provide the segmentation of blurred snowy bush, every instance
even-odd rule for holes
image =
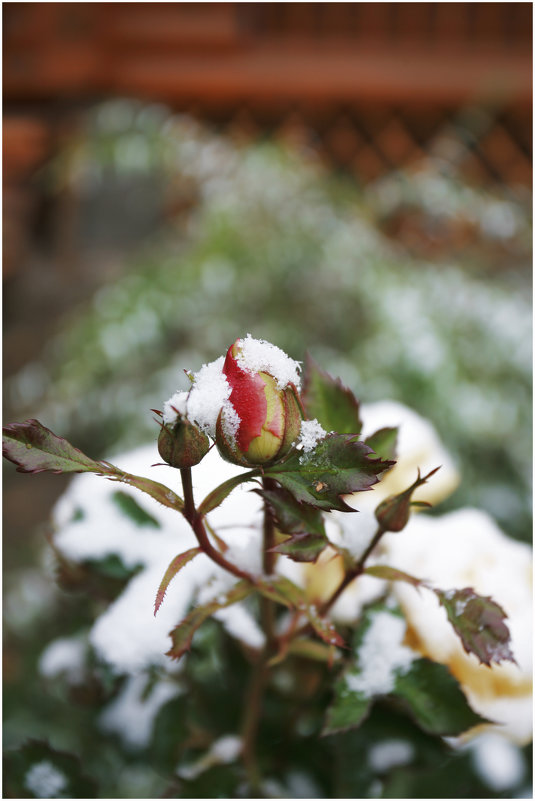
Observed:
[[[363,192],[326,177],[319,167],[271,144],[241,147],[161,108],[120,101],[100,106],[88,120],[81,136],[54,164],[49,177],[56,189],[68,185],[80,203],[80,221],[110,222],[109,197],[122,196],[126,205],[118,204],[117,223],[133,198],[144,198],[155,219],[165,222],[158,233],[143,239],[136,255],[125,257],[122,276],[102,286],[85,308],[76,308],[46,350],[46,369],[33,362],[7,386],[12,405],[44,420],[54,431],[75,432],[81,445],[103,448],[133,446],[149,434],[154,397],[163,397],[183,364],[211,360],[221,347],[244,330],[277,342],[288,352],[310,352],[366,401],[394,398],[430,416],[461,466],[465,482],[456,495],[456,505],[468,502],[485,508],[516,536],[527,537],[530,528],[531,326],[530,294],[527,290],[531,241],[529,204],[503,190],[487,193],[466,187],[441,165],[429,163],[419,173],[388,176]],[[418,231],[433,242],[433,251],[415,248],[390,221],[418,214]],[[451,227],[471,230],[470,247],[449,233]],[[79,247],[94,247],[94,231]]]

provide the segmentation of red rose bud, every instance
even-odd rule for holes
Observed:
[[[165,462],[176,468],[182,468],[191,467],[199,463],[206,454],[210,446],[208,437],[193,424],[179,414],[174,423],[162,424],[158,442],[158,448],[160,455]]]
[[[275,377],[265,370],[249,371],[240,366],[238,360],[241,353],[240,339],[229,348],[222,371],[231,389],[229,400],[230,408],[224,406],[218,417],[216,431],[216,443],[220,453],[228,461],[245,466],[267,465],[275,463],[288,454],[300,431],[301,423],[301,414],[296,387],[291,383],[280,390]]]
[[[384,531],[397,532],[401,531],[407,524],[410,516],[411,506],[422,506],[429,507],[432,505],[423,501],[417,501],[413,502],[411,499],[413,492],[420,486],[425,483],[429,477],[433,475],[440,468],[437,467],[421,479],[419,471],[416,481],[405,491],[397,495],[389,496],[376,507],[375,516]]]

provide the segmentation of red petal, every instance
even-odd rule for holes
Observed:
[[[236,438],[239,449],[244,453],[246,453],[252,440],[262,433],[262,427],[266,419],[267,409],[267,402],[264,390],[265,383],[258,374],[250,374],[240,368],[232,353],[234,345],[228,350],[223,370],[231,389],[231,394],[229,399],[240,419],[240,423]]]

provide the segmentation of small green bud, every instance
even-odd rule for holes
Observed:
[[[174,423],[162,424],[158,442],[158,448],[161,458],[170,465],[176,468],[192,467],[201,461],[209,449],[210,445],[208,437],[198,428],[184,417],[178,415]]]

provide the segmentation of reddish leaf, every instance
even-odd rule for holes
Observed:
[[[49,471],[55,473],[92,472],[98,475],[133,486],[148,494],[160,503],[181,512],[183,508],[183,500],[166,486],[146,478],[124,472],[107,461],[96,461],[87,456],[64,439],[56,435],[38,421],[32,419],[21,423],[13,423],[4,427],[3,444],[3,455],[16,465],[19,472],[30,473]]]
[[[177,660],[190,649],[193,636],[202,623],[218,610],[224,608],[244,599],[252,592],[253,588],[249,582],[241,581],[230,590],[208,603],[194,608],[186,618],[170,632],[173,644],[167,655]]]
[[[328,543],[321,511],[309,505],[298,503],[289,492],[281,488],[271,490],[257,491],[268,503],[275,520],[277,527],[281,533],[291,536],[273,548],[273,552],[284,554],[295,561],[302,562],[315,562]]]
[[[202,552],[201,547],[196,547],[176,556],[172,561],[166,571],[158,590],[155,602],[154,616],[158,612],[168,587],[171,581],[182,568],[198,554]]]
[[[464,650],[469,654],[473,652],[480,662],[490,667],[491,662],[499,663],[503,661],[516,662],[509,646],[510,640],[509,630],[504,620],[507,616],[501,607],[489,597],[479,596],[471,587],[458,590],[434,590],[441,604],[445,609],[449,620],[461,640]]]

